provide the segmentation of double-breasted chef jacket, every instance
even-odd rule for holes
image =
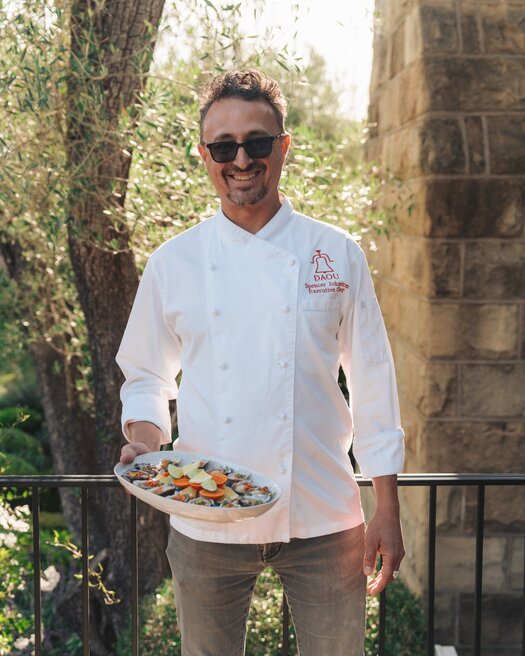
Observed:
[[[394,368],[386,331],[364,254],[355,241],[343,230],[296,213],[285,197],[275,216],[255,236],[234,224],[221,212],[166,242],[151,255],[145,268],[116,360],[126,378],[121,390],[123,434],[129,439],[128,422],[149,421],[161,428],[164,444],[172,441],[168,399],[177,398],[179,436],[173,446],[178,450],[208,454],[215,460],[235,463],[252,469],[278,482],[283,494],[271,510],[245,522],[221,524],[171,515],[171,524],[182,533],[197,540],[231,543],[269,543],[325,535],[352,528],[364,522],[358,489],[348,454],[353,439],[353,452],[365,478],[394,474],[402,471],[404,452]],[[350,392],[349,405],[338,387],[338,371],[342,364]],[[174,379],[182,368],[180,389]]]

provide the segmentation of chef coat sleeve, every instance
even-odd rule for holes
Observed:
[[[365,256],[361,249],[354,244],[352,271],[353,290],[352,301],[346,307],[340,329],[341,361],[350,393],[350,404],[353,417],[354,435],[353,452],[363,476],[368,478],[399,473],[403,469],[404,457],[404,434],[400,424],[399,405],[392,354],[380,308],[376,296]]]
[[[162,444],[171,442],[171,421],[168,400],[176,398],[178,389],[175,379],[180,369],[180,339],[167,323],[164,315],[161,289],[151,257],[143,273],[125,331],[116,358],[117,363],[125,376],[125,381],[121,388],[122,412],[122,430],[126,439],[130,440],[128,424],[135,421],[148,421],[159,427],[162,432]]]

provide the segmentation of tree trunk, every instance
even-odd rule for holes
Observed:
[[[119,397],[122,376],[114,361],[139,281],[133,256],[129,248],[129,232],[124,220],[119,219],[124,204],[131,157],[129,146],[119,138],[119,122],[124,114],[133,122],[136,116],[139,97],[151,59],[154,38],[165,0],[73,0],[71,20],[71,68],[68,83],[68,130],[67,135],[68,163],[72,174],[69,195],[68,226],[69,251],[80,301],[86,320],[92,364],[96,416],[95,431],[90,442],[95,461],[94,472],[109,473],[118,459],[123,440],[120,427],[121,407]],[[105,527],[107,535],[106,586],[115,591],[122,602],[116,606],[100,607],[98,617],[107,621],[106,646],[127,626],[130,592],[129,499],[121,490],[110,490],[102,495],[97,524]],[[142,591],[152,590],[169,571],[164,553],[167,536],[167,522],[165,516],[142,505],[139,522],[140,582]]]

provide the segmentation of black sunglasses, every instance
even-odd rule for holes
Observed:
[[[207,144],[201,141],[201,144],[208,148],[214,161],[218,163],[227,163],[235,160],[239,148],[243,147],[248,156],[253,159],[266,158],[272,153],[273,143],[276,139],[286,135],[282,133],[274,136],[270,136],[256,137],[249,139],[242,143],[238,143],[233,141],[221,141]]]

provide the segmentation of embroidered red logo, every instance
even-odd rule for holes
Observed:
[[[319,248],[315,253],[311,260],[311,264],[315,264],[315,274],[333,273],[333,270],[329,263],[334,261],[325,253],[322,253]]]
[[[305,283],[305,287],[309,294],[316,293],[324,293],[343,292],[350,287],[347,283],[339,280],[339,275],[331,265],[334,264],[334,260],[326,253],[322,252],[321,249],[316,249],[314,254],[309,262],[314,265],[313,278],[315,282],[313,284],[309,283]]]
[[[315,265],[314,276],[314,281],[331,280],[335,280],[339,279],[339,275],[335,272],[330,263],[334,263],[334,261],[328,254],[324,253],[319,249],[316,250],[310,262]]]

